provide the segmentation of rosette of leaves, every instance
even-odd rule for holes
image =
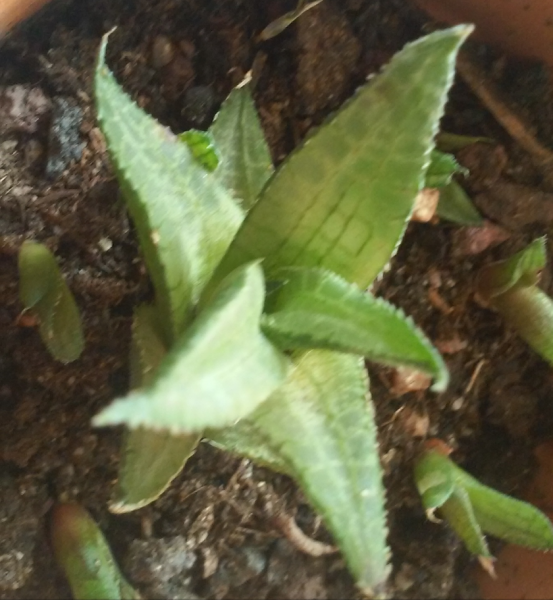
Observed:
[[[208,133],[176,136],[139,109],[121,89],[105,64],[105,39],[96,70],[96,96],[99,118],[155,290],[155,303],[136,309],[131,357],[133,392],[105,408],[93,421],[98,426],[125,424],[128,428],[112,511],[123,512],[141,507],[158,497],[180,470],[202,436],[222,447],[284,472],[296,479],[331,530],[359,587],[372,594],[381,589],[389,571],[384,497],[375,428],[364,358],[420,370],[434,377],[434,390],[444,390],[448,377],[442,358],[419,329],[400,310],[364,292],[385,267],[401,241],[417,195],[423,187],[439,123],[454,75],[455,55],[471,28],[460,27],[434,33],[407,46],[330,120],[318,128],[275,172],[247,84],[233,90]]]

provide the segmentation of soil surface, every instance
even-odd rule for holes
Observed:
[[[261,44],[256,37],[268,23],[296,5],[294,0],[56,0],[0,45],[0,334],[0,598],[69,598],[69,590],[52,559],[47,533],[48,513],[54,500],[75,500],[86,506],[100,523],[128,579],[149,598],[258,598],[321,599],[359,596],[339,554],[317,559],[304,554],[280,532],[262,496],[271,489],[308,535],[328,543],[329,536],[292,481],[203,445],[167,492],[152,505],[125,516],[110,515],[106,507],[117,472],[120,431],[91,429],[89,419],[112,399],[126,392],[132,308],[151,291],[95,118],[90,84],[101,35],[116,25],[107,57],[120,82],[142,107],[175,131],[207,126],[227,93],[255,63],[255,100],[276,163],[408,41],[422,35],[428,20],[403,0],[326,0],[279,36]],[[425,437],[438,436],[455,449],[454,459],[485,482],[505,492],[519,495],[534,466],[532,448],[552,433],[551,369],[492,313],[474,302],[473,281],[479,266],[517,250],[551,229],[553,196],[526,155],[508,137],[461,82],[456,83],[443,127],[450,132],[489,136],[495,143],[468,147],[457,158],[472,170],[464,185],[489,221],[481,230],[445,223],[411,224],[401,248],[374,291],[410,313],[444,355],[452,376],[448,392],[404,391],[393,372],[369,364],[380,434],[393,558],[391,593],[396,598],[471,598],[479,596],[468,574],[474,563],[447,526],[427,522],[412,479],[412,465]],[[35,329],[17,319],[22,309],[18,299],[17,250],[24,239],[43,241],[54,251],[82,312],[86,336],[86,349],[78,361],[64,366],[50,358]],[[518,65],[480,48],[490,74],[522,115],[550,115],[548,77],[539,65]],[[543,143],[553,145],[551,118],[534,124]],[[544,290],[553,292],[548,269],[542,277]]]

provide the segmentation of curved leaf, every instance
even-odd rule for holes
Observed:
[[[51,525],[51,537],[55,558],[67,577],[75,600],[137,600],[140,596],[128,583],[118,569],[107,543],[101,531],[88,512],[77,504],[59,504],[54,508]]]
[[[358,585],[369,593],[378,592],[389,574],[384,503],[384,495],[372,405],[368,398],[368,380],[363,360],[359,357],[325,351],[310,351],[297,357],[286,382],[251,415],[250,419],[269,441],[272,446],[292,468],[305,494],[322,516],[333,534]]]
[[[249,210],[255,203],[264,185],[273,172],[273,165],[270,153],[251,94],[250,86],[246,84],[233,89],[223,104],[210,129],[217,150],[220,156],[220,163],[214,174],[220,183],[227,189],[232,191],[236,199],[245,210]]]
[[[199,434],[175,435],[166,432],[139,428],[125,432],[122,447],[122,455],[118,479],[110,505],[110,512],[123,513],[139,509],[155,500],[165,491],[172,481],[182,470],[187,460],[193,453],[199,441]],[[161,333],[156,310],[153,306],[141,305],[135,310],[131,348],[131,386],[135,388],[151,384],[167,351],[161,339]]]
[[[72,294],[67,285],[61,273],[54,257],[47,247],[37,242],[26,241],[22,244],[19,254],[18,265],[20,277],[20,298],[24,306],[28,309],[34,309],[40,320],[39,329],[41,337],[53,357],[62,362],[67,363],[77,359],[84,349],[84,339],[79,311]]]
[[[332,273],[318,269],[290,268],[280,270],[275,273],[276,280],[283,284],[279,289],[268,297],[268,315],[263,318],[262,327],[267,336],[283,350],[320,348],[362,355],[371,360],[394,366],[409,366],[429,374],[436,378],[435,389],[441,391],[447,386],[448,372],[441,357],[428,340],[401,311],[381,299],[377,299]]]
[[[270,278],[276,268],[286,266],[322,267],[337,273],[362,288],[367,287],[383,269],[400,242],[418,192],[422,188],[440,118],[453,77],[457,50],[472,28],[463,26],[434,33],[411,44],[393,58],[387,68],[364,87],[328,122],[320,128],[286,160],[265,187],[259,200],[248,215],[217,272],[219,278],[252,259],[264,258],[264,267]]]
[[[481,556],[488,557],[489,552],[481,531],[490,534],[510,543],[517,544],[536,549],[549,550],[553,549],[553,526],[548,518],[535,507],[525,502],[512,498],[484,485],[458,466],[450,459],[436,451],[429,450],[424,453],[415,466],[415,479],[425,507],[429,509],[439,508],[442,514],[463,540],[470,551]]]
[[[476,285],[478,295],[493,308],[499,312],[510,326],[537,352],[553,365],[553,300],[537,287],[541,271],[546,265],[546,238],[538,238],[522,251],[507,260],[497,262],[482,268],[478,275]]]
[[[535,240],[524,249],[507,259],[495,262],[482,268],[478,275],[476,284],[478,293],[485,301],[490,302],[496,297],[512,290],[516,287],[528,287],[536,285],[539,280],[539,276],[546,264],[546,239],[542,237]]]
[[[454,491],[455,483],[454,476],[451,466],[451,462],[448,458],[437,452],[425,452],[421,458],[415,463],[414,472],[415,482],[423,503],[424,508],[428,511],[432,511],[437,508],[441,507]]]
[[[98,117],[130,212],[136,227],[147,266],[155,288],[165,330],[164,335],[168,343],[177,338],[190,320],[192,308],[228,247],[243,219],[243,213],[227,191],[217,183],[214,177],[208,177],[203,166],[193,156],[187,145],[136,106],[117,83],[104,62],[107,40],[105,36],[99,55],[95,79],[95,88]]]
[[[155,381],[145,389],[133,392],[126,398],[116,401],[96,416],[93,422],[96,426],[126,424],[131,428],[142,427],[178,433],[199,432],[207,427],[223,427],[247,415],[273,392],[285,379],[289,361],[260,333],[259,324],[264,298],[264,285],[261,267],[254,263],[236,271],[223,282],[212,303],[203,311],[170,351],[158,370]]]
[[[474,510],[475,516],[483,531],[507,542],[536,549],[549,550],[553,549],[553,527],[547,516],[530,504],[508,496],[484,485],[464,471],[456,467],[457,481],[467,492]]]

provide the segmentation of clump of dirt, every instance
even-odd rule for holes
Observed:
[[[44,525],[52,500],[77,500],[89,508],[106,534],[128,578],[150,598],[310,598],[355,597],[356,590],[340,556],[307,557],[282,536],[264,499],[273,494],[308,535],[329,542],[328,535],[292,481],[202,445],[183,473],[157,502],[131,515],[115,516],[107,512],[107,502],[118,467],[119,432],[90,429],[90,417],[128,387],[128,354],[132,308],[151,291],[95,118],[91,83],[96,53],[103,33],[118,25],[110,40],[108,62],[137,103],[175,131],[207,126],[227,92],[253,67],[256,102],[275,162],[280,162],[306,135],[408,41],[422,35],[425,18],[402,0],[326,0],[278,37],[260,44],[256,35],[272,20],[295,6],[293,0],[160,0],[57,0],[0,45],[0,379],[0,512],[5,530],[0,552],[0,598],[65,598],[70,592],[53,563]],[[370,364],[387,491],[393,564],[392,595],[398,598],[476,597],[463,573],[470,559],[448,528],[427,522],[412,480],[412,465],[424,436],[439,436],[456,449],[455,458],[483,480],[508,493],[516,493],[532,467],[531,450],[535,440],[551,434],[550,369],[491,312],[474,303],[472,282],[479,265],[506,255],[549,229],[551,197],[528,162],[519,163],[520,153],[463,85],[456,85],[445,125],[456,132],[487,135],[497,141],[492,152],[473,147],[458,158],[472,170],[466,186],[493,227],[484,235],[448,224],[411,224],[399,252],[374,290],[408,312],[443,352],[451,372],[451,385],[443,395],[415,391],[399,395],[388,370]],[[16,251],[24,239],[38,239],[54,250],[82,311],[87,346],[80,360],[63,367],[49,357],[35,330],[18,326]],[[545,273],[545,288],[551,288],[550,273]]]

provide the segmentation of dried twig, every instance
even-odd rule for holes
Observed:
[[[490,83],[489,78],[469,56],[466,52],[461,52],[458,57],[457,66],[459,73],[474,93],[515,141],[527,152],[532,156],[536,164],[549,179],[553,173],[553,152],[541,144],[531,132],[531,126],[511,109],[506,104],[501,98],[500,94],[492,83]]]

